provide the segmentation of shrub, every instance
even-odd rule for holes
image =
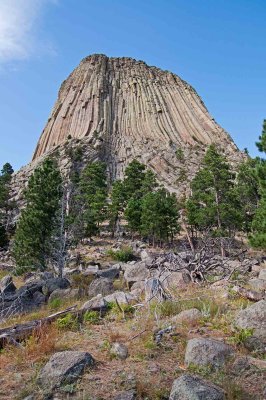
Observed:
[[[60,330],[74,330],[74,331],[78,329],[78,317],[70,313],[69,313],[62,317],[57,319],[56,323],[56,327]]]
[[[184,161],[184,153],[182,149],[180,148],[178,148],[175,153],[178,160],[180,161]]]
[[[62,303],[62,299],[58,298],[55,298],[50,301],[49,302],[49,308],[53,310],[55,310],[61,307]]]
[[[111,249],[107,251],[107,255],[109,255],[114,260],[122,262],[126,262],[130,261],[134,259],[133,251],[131,247],[124,247],[119,250],[115,251]]]
[[[239,329],[237,328],[234,333],[229,340],[230,340],[230,342],[236,345],[240,345],[244,343],[246,340],[247,339],[253,335],[254,329],[250,328]]]
[[[88,322],[92,324],[97,324],[99,321],[99,313],[96,311],[86,311],[84,315],[83,320],[84,322]]]

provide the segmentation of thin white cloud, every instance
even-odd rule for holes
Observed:
[[[42,49],[44,45],[38,34],[38,23],[43,12],[44,7],[50,4],[56,4],[57,0],[0,0],[0,63],[4,63],[27,58],[33,54],[37,49],[39,44]]]

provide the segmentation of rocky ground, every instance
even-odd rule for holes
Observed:
[[[188,400],[251,399],[262,400],[266,398],[265,378],[266,310],[265,290],[266,286],[266,265],[261,257],[247,254],[238,257],[221,259],[218,255],[204,256],[200,262],[188,252],[181,251],[177,253],[164,249],[154,249],[141,242],[115,241],[108,239],[101,239],[81,246],[74,251],[62,278],[56,278],[52,271],[27,274],[22,278],[12,277],[12,263],[7,254],[2,256],[0,263],[2,279],[0,283],[1,297],[0,313],[1,317],[0,336],[7,327],[17,326],[10,331],[13,335],[18,331],[20,324],[43,318],[72,306],[76,307],[44,324],[23,340],[11,340],[11,336],[5,337],[0,354],[0,399],[85,399],[89,400],[112,399],[121,400],[140,399],[155,400],[163,399]],[[125,257],[131,257],[125,246],[132,246],[134,259],[126,262]],[[122,250],[123,261],[115,261],[117,251]]]

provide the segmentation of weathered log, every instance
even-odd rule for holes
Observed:
[[[232,289],[232,291],[238,294],[242,297],[252,301],[257,301],[255,302],[262,300],[264,297],[265,296],[261,293],[251,290],[246,289],[239,286],[234,286]]]
[[[81,312],[77,308],[77,304],[66,309],[40,319],[27,322],[23,324],[15,325],[11,327],[0,329],[0,348],[2,348],[8,344],[13,344],[25,339],[32,335],[33,332],[36,331],[46,325],[50,324],[57,319],[57,318],[69,313],[73,313],[78,315]]]

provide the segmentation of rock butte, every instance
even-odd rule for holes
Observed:
[[[188,184],[198,169],[207,146],[211,143],[216,143],[224,152],[232,163],[239,161],[243,156],[227,133],[212,118],[201,99],[190,85],[173,73],[149,66],[144,61],[137,61],[131,58],[112,58],[97,54],[86,57],[62,84],[54,107],[35,150],[32,163],[20,171],[14,179],[17,185],[21,180],[25,181],[28,175],[45,155],[59,149],[61,153],[64,145],[76,146],[77,142],[85,148],[86,160],[102,159],[106,162],[110,181],[118,178],[122,178],[126,165],[135,158],[147,165],[155,172],[160,182],[169,190],[180,194],[189,189]],[[63,153],[58,155],[59,160],[65,157]]]

